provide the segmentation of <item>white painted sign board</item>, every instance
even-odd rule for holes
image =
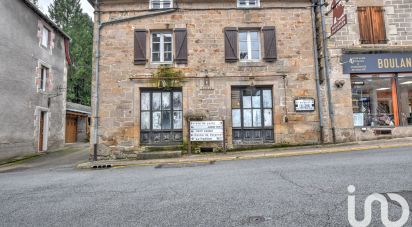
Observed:
[[[298,112],[310,112],[315,111],[315,100],[312,98],[304,98],[302,99],[296,99],[295,102],[295,111]]]
[[[353,115],[353,119],[354,125],[355,127],[364,126],[364,114],[362,113],[354,113]]]
[[[191,121],[190,124],[190,141],[223,141],[223,121]]]

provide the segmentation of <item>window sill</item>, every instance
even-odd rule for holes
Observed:
[[[239,62],[238,63],[238,67],[264,67],[266,66],[264,62],[258,61],[241,61]]]

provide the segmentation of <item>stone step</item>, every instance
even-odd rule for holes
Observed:
[[[145,146],[144,148],[144,152],[149,152],[166,151],[176,151],[184,149],[182,145],[168,145],[166,146]]]
[[[178,150],[180,151],[156,151],[144,152],[138,153],[136,158],[139,160],[143,160],[158,159],[177,158],[178,158],[182,156],[182,151]]]

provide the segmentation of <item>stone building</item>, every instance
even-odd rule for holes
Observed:
[[[100,0],[90,2],[95,8],[95,60],[93,92],[94,124],[98,118],[98,127],[94,126],[98,136],[93,142],[97,144],[97,155],[101,158],[113,158],[134,157],[150,146],[186,145],[188,141],[188,126],[187,117],[203,116],[202,120],[225,120],[226,145],[230,149],[251,146],[270,146],[282,144],[317,144],[320,139],[319,116],[316,89],[313,34],[311,19],[311,2],[306,0],[280,1],[255,0],[195,1],[148,1],[128,0],[118,1]],[[166,67],[168,71],[182,72],[179,83],[160,77],[156,83],[151,78]],[[197,147],[221,149],[221,143],[197,143]],[[174,85],[170,89],[158,88],[170,82]],[[99,83],[96,91],[96,79]]]
[[[335,115],[334,120],[337,141],[354,140],[366,140],[384,137],[397,137],[412,136],[412,111],[411,107],[412,95],[412,1],[408,0],[351,0],[348,2],[344,1],[330,1],[329,8],[324,13],[333,5],[338,2],[338,13],[344,7],[343,14],[335,15],[331,12],[326,19],[326,33],[328,46],[327,59],[329,59],[332,102]],[[345,14],[347,19],[347,25],[333,35],[331,29],[333,21],[344,20]]]
[[[2,18],[0,22],[0,107],[0,159],[21,155],[32,154],[36,152],[57,149],[64,146],[65,109],[67,64],[70,62],[68,50],[69,38],[61,29],[27,0],[1,0],[0,5],[0,14]]]

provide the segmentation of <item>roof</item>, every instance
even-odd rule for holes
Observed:
[[[68,35],[54,22],[46,15],[41,11],[31,2],[28,0],[20,0],[22,1],[31,9],[39,16],[45,21],[52,27],[62,35],[69,40],[71,40],[70,36]]]
[[[85,113],[91,115],[91,113],[92,111],[90,106],[87,106],[75,103],[69,102],[67,102],[66,105],[66,111],[77,112],[81,113]]]

